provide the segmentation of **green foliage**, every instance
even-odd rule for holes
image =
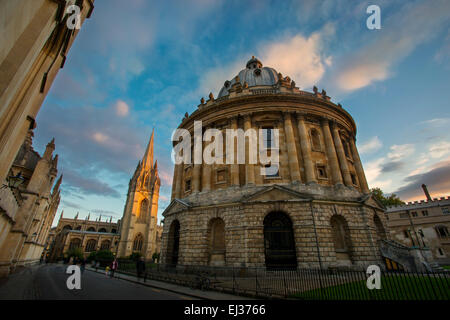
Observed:
[[[152,255],[152,260],[155,261],[159,260],[160,254],[156,252]]]
[[[133,252],[129,257],[128,259],[131,260],[136,261],[143,255],[139,252]]]
[[[397,195],[393,193],[389,195],[383,193],[381,189],[377,187],[378,188],[372,188],[371,191],[373,196],[378,200],[386,207],[394,206],[399,205],[403,205],[405,204]]]
[[[90,262],[96,260],[97,253],[98,252],[95,251],[91,252],[87,258],[87,262]]]
[[[84,258],[83,252],[81,248],[73,248],[66,251],[66,255],[67,259],[70,259],[72,257],[82,259]]]
[[[105,261],[107,261],[112,262],[114,259],[114,255],[111,251],[107,250],[101,250],[96,252],[96,260]]]

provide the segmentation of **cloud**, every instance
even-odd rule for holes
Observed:
[[[358,147],[360,154],[367,154],[372,153],[379,150],[382,146],[382,143],[378,137],[379,136],[375,136],[369,140]]]
[[[388,158],[393,161],[398,161],[403,159],[413,154],[415,149],[413,144],[405,144],[403,145],[394,145],[390,147],[391,152],[388,153]]]
[[[442,141],[432,144],[429,148],[429,155],[433,158],[440,158],[446,155],[450,152],[450,143],[446,141]]]
[[[383,164],[381,167],[381,172],[384,173],[392,172],[400,170],[404,168],[405,167],[405,163],[400,161],[394,161]]]
[[[73,202],[63,199],[62,202],[65,207],[68,207],[76,209],[82,210],[86,209],[84,207],[77,203]]]
[[[115,105],[116,113],[117,116],[122,117],[126,117],[129,113],[129,107],[127,103],[121,100],[118,100]]]
[[[431,5],[426,2],[410,2],[405,5],[394,14],[382,20],[382,29],[377,31],[370,31],[375,39],[372,42],[353,53],[343,60],[341,65],[334,80],[339,88],[345,91],[352,91],[369,85],[377,81],[384,80],[393,74],[392,67],[398,62],[410,54],[417,46],[430,39],[442,26],[448,19],[448,13],[450,10],[450,2],[446,0],[437,0]],[[384,13],[383,8],[381,13]]]
[[[425,124],[431,127],[441,127],[450,123],[450,118],[436,118],[434,119],[427,120],[425,121],[420,122],[424,124]]]
[[[404,180],[407,184],[401,187],[394,192],[402,199],[408,201],[420,199],[424,199],[425,197],[421,188],[421,184],[426,184],[432,197],[448,196],[450,193],[450,158],[437,164],[430,170],[424,173],[410,176]]]
[[[65,169],[64,172],[64,184],[69,184],[68,189],[76,189],[77,192],[87,195],[95,195],[115,197],[120,197],[119,192],[112,188],[110,186],[103,182],[94,178],[88,178],[84,177],[77,173],[73,171]]]
[[[313,33],[308,37],[298,34],[284,39],[280,41],[273,42],[262,47],[259,51],[264,65],[273,67],[284,75],[288,75],[301,87],[311,87],[319,82],[325,72],[326,66],[330,66],[333,60],[331,56],[325,56],[324,51],[323,44],[326,38],[334,34],[334,28],[331,24],[327,24],[321,31]]]

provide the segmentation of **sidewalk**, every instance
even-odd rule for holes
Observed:
[[[254,300],[251,298],[245,297],[228,294],[215,291],[205,291],[193,289],[187,287],[164,282],[153,280],[148,279],[144,282],[143,280],[138,281],[136,276],[116,272],[114,277],[120,279],[147,286],[161,289],[189,296],[200,299],[209,300]],[[95,268],[86,265],[86,270],[90,271],[104,274],[106,272],[102,269],[98,269],[96,272]]]

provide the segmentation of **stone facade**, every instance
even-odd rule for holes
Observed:
[[[60,201],[60,187],[62,180],[62,175],[56,182],[58,156],[53,156],[55,145],[53,140],[48,144],[42,157],[32,148],[32,140],[33,132],[30,130],[26,139],[18,153],[10,170],[9,176],[16,176],[20,173],[24,179],[23,183],[16,189],[4,187],[0,190],[0,197],[7,192],[14,195],[14,199],[7,208],[11,209],[14,214],[10,220],[11,226],[9,230],[3,229],[0,233],[0,275],[5,276],[17,266],[35,263],[39,261],[43,252],[50,229]]]
[[[161,255],[163,263],[191,265],[259,266],[320,267],[355,267],[382,262],[377,241],[388,237],[383,207],[371,197],[355,143],[356,127],[352,117],[339,105],[332,103],[324,90],[311,93],[299,90],[293,81],[270,68],[264,68],[259,60],[252,58],[242,72],[231,81],[226,81],[217,100],[211,93],[208,101],[201,100],[201,105],[190,115],[186,115],[179,127],[187,130],[193,135],[195,121],[202,120],[203,129],[214,128],[223,132],[227,129],[279,129],[279,169],[277,174],[269,176],[262,174],[260,162],[252,165],[249,160],[249,141],[245,142],[246,160],[244,164],[188,164],[184,163],[175,165],[172,192],[172,202],[163,213],[164,223]],[[209,144],[203,141],[203,149]]]
[[[157,225],[157,218],[160,182],[157,165],[157,161],[153,162],[153,152],[154,134],[153,131],[143,158],[139,163],[132,178],[130,179],[128,192],[122,220],[120,228],[120,241],[117,253],[117,257],[126,257],[130,255],[134,252],[139,252],[147,259],[151,259],[154,253],[159,253],[161,244],[162,226]]]
[[[412,202],[399,206],[389,207],[386,212],[388,219],[388,224],[392,235],[392,239],[408,247],[413,248],[430,251],[432,262],[444,265],[448,265],[450,261],[450,197],[437,198]]]
[[[81,26],[92,13],[94,0],[68,1],[42,0],[5,0],[0,2],[0,19],[2,23],[2,30],[0,37],[0,185],[6,185],[14,161],[26,137],[28,130],[36,127],[35,119],[44,100],[59,70],[63,67],[68,53],[74,40],[78,34],[79,29],[69,30],[66,24],[69,14],[65,9],[72,4],[78,4],[81,9],[80,14],[80,20]],[[33,218],[27,212],[21,209],[15,193],[8,188],[3,188],[0,192],[0,248],[7,247],[8,253],[2,250],[0,261],[1,275],[8,274],[10,267],[10,257],[16,249],[9,246],[8,241],[15,242],[16,230],[21,223]],[[29,261],[34,261],[41,251],[27,245],[21,252],[29,252],[34,257]],[[29,257],[18,257],[16,261],[29,260]],[[26,195],[30,199],[34,197]]]
[[[120,220],[116,223],[112,223],[112,218],[108,221],[101,221],[101,217],[94,221],[89,219],[89,215],[84,219],[78,219],[78,215],[74,218],[64,218],[62,213],[54,233],[55,235],[51,245],[52,247],[49,256],[49,261],[56,261],[64,257],[64,253],[71,248],[81,248],[86,258],[91,252],[101,250],[109,250],[113,252],[117,251],[120,236],[118,232],[120,227]],[[50,238],[48,242],[52,241]]]

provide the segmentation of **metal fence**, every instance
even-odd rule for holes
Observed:
[[[263,298],[285,298],[315,300],[450,300],[450,273],[387,272],[381,271],[381,289],[368,289],[367,284],[368,275],[365,270],[360,271],[348,270],[321,270],[315,269],[279,270],[268,270],[264,268],[236,267],[187,266],[181,265],[176,266],[147,263],[143,281],[149,279],[163,281],[205,290],[213,290],[235,294]],[[118,272],[136,275],[136,263],[132,261],[120,261]]]

